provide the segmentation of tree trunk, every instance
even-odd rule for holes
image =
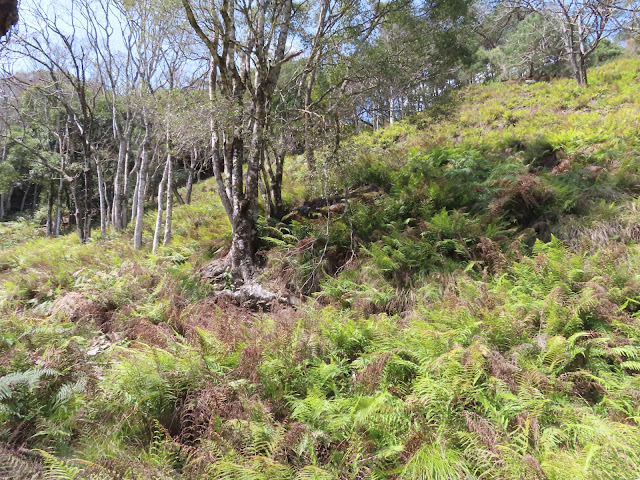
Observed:
[[[222,94],[236,102],[237,108],[235,117],[232,121],[233,129],[223,130],[211,117],[211,141],[214,173],[222,203],[232,226],[232,245],[224,266],[236,279],[240,280],[248,287],[255,285],[256,273],[254,251],[256,234],[260,176],[265,145],[264,138],[269,106],[277,83],[282,65],[296,56],[285,55],[293,6],[291,0],[276,3],[259,0],[249,8],[237,8],[235,1],[223,2],[219,5],[221,20],[216,26],[213,38],[200,27],[189,0],[182,0],[190,25],[207,47],[211,56],[211,66],[209,74],[209,88],[211,103],[215,101],[213,90],[219,86]],[[251,25],[249,39],[245,46],[236,36],[236,23],[234,17],[236,13],[244,16],[247,24]],[[244,135],[251,134],[248,160],[244,155]],[[220,72],[220,81],[216,82],[216,72]],[[249,107],[245,102],[248,93]]]
[[[122,204],[121,209],[121,215],[122,219],[121,221],[122,229],[126,228],[129,224],[128,209],[129,199],[131,187],[131,173],[129,170],[130,144],[130,136],[127,140],[127,145],[124,163],[124,167],[123,178],[124,179]]]
[[[136,173],[136,184],[135,184],[132,198],[131,209],[131,221],[133,224],[136,220],[137,209],[138,189],[138,177]]]
[[[393,95],[393,89],[390,89],[389,106],[389,125],[393,125],[395,121],[395,98]]]
[[[239,272],[245,284],[251,282],[255,279],[254,245],[257,234],[257,211],[259,190],[258,186],[264,149],[264,134],[267,113],[265,93],[258,77],[256,81],[257,86],[254,101],[255,107],[253,129],[251,139],[251,150],[246,171],[246,183],[244,195],[241,188],[236,191],[240,194],[234,196],[235,229],[233,233],[232,252],[232,265],[233,271]],[[242,172],[242,165],[237,175],[241,178]]]
[[[312,128],[311,121],[311,109],[312,93],[316,78],[316,74],[321,56],[323,47],[321,43],[322,38],[325,32],[325,27],[330,9],[330,0],[322,0],[318,23],[312,43],[311,52],[307,65],[309,72],[305,89],[304,114],[304,125],[305,159],[309,169],[314,172],[316,166],[315,159]]]
[[[71,183],[70,188],[72,201],[75,207],[74,212],[74,218],[76,226],[76,231],[78,238],[81,243],[84,243],[83,223],[80,203],[78,199],[77,192],[76,179]]]
[[[92,173],[90,169],[91,162],[89,157],[85,157],[83,179],[84,183],[83,187],[83,234],[82,243],[86,243],[91,237],[91,222],[92,218],[91,211],[92,188],[91,181]]]
[[[59,181],[56,195],[55,210],[54,233],[53,231],[54,236],[59,236],[60,232],[62,217],[62,199],[64,184],[63,178],[60,178]],[[62,164],[64,169],[64,161]]]
[[[585,57],[581,54],[578,61],[578,75],[577,79],[580,86],[587,86],[588,84],[586,61]]]
[[[119,145],[118,160],[114,180],[114,190],[112,212],[112,223],[115,231],[118,232],[124,228],[122,212],[123,208],[122,203],[122,181],[125,168],[126,148],[126,142],[125,138],[120,138]]]
[[[173,161],[170,154],[167,157],[167,167],[166,210],[165,228],[164,232],[163,245],[167,245],[171,242],[172,232],[172,224],[173,202],[173,197],[172,193],[173,189]]]
[[[193,183],[193,172],[189,171],[187,179],[186,187],[185,200],[186,204],[191,204],[192,195]]]
[[[311,171],[315,171],[316,166],[313,139],[313,133],[311,123],[311,111],[310,113],[313,86],[315,82],[316,68],[313,68],[309,75],[309,76],[305,92],[304,125],[304,137],[305,159],[308,167]]]
[[[168,170],[168,162],[167,162],[163,171],[163,175],[161,180],[158,185],[157,206],[157,212],[154,232],[152,248],[152,253],[155,254],[159,243],[160,236],[160,232],[162,227],[163,213],[163,205],[165,194],[165,187],[167,182]]]
[[[31,185],[32,184],[28,184],[26,189],[22,197],[20,208],[20,212],[21,214],[24,212],[28,195]]]
[[[46,225],[46,231],[45,236],[49,237],[53,236],[54,228],[53,222],[54,222],[53,216],[54,208],[54,185],[53,180],[50,183],[48,199],[48,203]]]
[[[150,143],[150,125],[148,119],[145,118],[145,132],[142,144],[142,151],[136,186],[137,193],[136,198],[136,214],[134,236],[134,249],[142,249],[143,218],[144,210],[144,198],[146,187],[146,180]]]
[[[172,190],[178,202],[181,205],[185,205],[186,203],[184,199],[181,196],[178,190],[174,182]]]
[[[275,175],[272,181],[272,193],[274,201],[275,214],[276,218],[281,219],[284,213],[282,197],[282,186],[284,167],[285,153],[284,149],[277,153],[276,164],[276,170]]]
[[[575,31],[575,26],[567,20],[563,20],[562,25],[563,35],[562,35],[565,46],[565,54],[568,56],[573,75],[579,85],[583,86],[586,85],[586,72],[584,72],[584,65],[583,61],[580,57],[578,49],[576,46]]]
[[[186,189],[185,200],[187,204],[191,204],[192,193],[194,177],[195,166],[197,162],[197,149],[194,147],[193,153],[190,157],[189,164],[187,169],[188,171],[188,175],[186,185]]]
[[[283,167],[286,154],[282,144],[279,149],[275,149],[273,153],[274,159],[273,164],[267,152],[265,150],[265,158],[263,162],[263,174],[265,187],[267,191],[265,194],[265,204],[269,201],[269,209],[268,213],[271,218],[281,219],[283,214],[282,191]],[[281,136],[281,144],[285,141]]]
[[[584,23],[584,17],[581,12],[578,16],[577,26],[578,34],[578,84],[582,86],[587,86],[587,75],[586,60],[588,55],[588,51],[586,43],[587,41]],[[593,45],[597,45],[598,41],[597,39]]]
[[[1,192],[0,193],[0,220],[4,219],[6,213],[4,205],[5,193]],[[6,161],[7,151],[7,144],[6,140],[3,144],[2,152],[2,156],[0,159],[0,163],[4,163]],[[27,186],[27,192],[29,187],[30,186]],[[21,208],[21,214],[22,212],[23,208],[22,210]],[[26,193],[25,191],[25,195],[26,197]]]
[[[255,268],[253,246],[253,237],[254,233],[252,212],[248,208],[238,214],[232,227],[232,243],[229,255],[231,266],[231,272],[238,277],[245,283],[253,281],[256,273]]]
[[[37,183],[34,187],[33,202],[31,208],[32,215],[34,213],[37,207],[38,200],[39,196],[38,187]],[[8,198],[10,199],[11,193],[10,193]]]
[[[265,207],[265,211],[267,218],[274,218],[275,208],[272,196],[270,185],[270,180],[266,169],[264,163],[263,164],[261,174],[261,181],[259,185]]]
[[[101,232],[100,237],[103,241],[106,237],[107,221],[108,221],[106,205],[106,188],[103,177],[102,168],[100,161],[96,158],[95,160],[97,176],[99,197],[100,221],[100,226]]]

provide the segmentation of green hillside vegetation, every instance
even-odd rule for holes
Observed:
[[[620,59],[590,72],[588,88],[569,80],[535,83],[505,82],[467,88],[411,119],[347,140],[339,151],[319,156],[316,173],[308,172],[302,158],[289,160],[284,196],[291,212],[282,222],[260,221],[261,283],[296,301],[262,313],[213,295],[214,287],[201,279],[201,270],[230,246],[230,228],[210,180],[195,185],[193,203],[175,208],[173,243],[154,254],[130,247],[131,231],[80,244],[75,236],[40,238],[40,227],[27,221],[2,224],[0,247],[0,446],[0,478],[93,479],[167,478],[202,479],[632,479],[640,476],[640,261],[637,195],[640,191],[640,59]]]

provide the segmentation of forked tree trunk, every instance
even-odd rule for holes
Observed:
[[[237,103],[236,118],[232,119],[233,130],[220,133],[212,116],[211,119],[211,141],[213,156],[213,167],[220,197],[232,227],[232,245],[224,265],[231,274],[248,288],[255,285],[256,270],[254,250],[257,227],[257,210],[259,191],[259,178],[262,172],[262,162],[265,144],[264,139],[268,108],[277,84],[282,64],[290,60],[300,53],[285,55],[293,9],[292,0],[282,0],[278,2],[267,2],[260,0],[250,9],[236,8],[236,1],[222,2],[219,7],[220,20],[216,25],[213,38],[201,29],[189,0],[181,0],[190,24],[209,50],[211,61],[209,80],[210,101],[215,102],[214,89],[218,86],[223,94]],[[244,15],[252,26],[250,40],[245,47],[238,41],[234,14]],[[248,132],[251,136],[248,160],[244,155],[244,137]],[[216,83],[216,72],[220,73],[220,80]],[[251,132],[242,129],[248,123]],[[249,106],[245,101],[249,91]]]

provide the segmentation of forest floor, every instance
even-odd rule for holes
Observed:
[[[640,319],[640,60],[624,58],[593,71],[584,90],[568,80],[529,84],[513,82],[471,87],[409,120],[348,140],[338,156],[319,157],[317,174],[308,172],[299,158],[289,160],[285,197],[292,213],[284,222],[260,221],[261,283],[296,302],[256,311],[215,295],[214,287],[202,279],[201,271],[230,245],[230,228],[210,180],[197,184],[192,204],[175,207],[173,242],[156,254],[133,250],[130,231],[80,245],[73,233],[50,240],[32,219],[0,224],[0,478],[91,479],[165,478],[204,479],[628,479],[640,477]],[[155,213],[148,212],[146,232],[150,232]],[[315,202],[328,191],[333,201]]]

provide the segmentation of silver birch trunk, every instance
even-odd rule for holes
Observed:
[[[165,188],[167,183],[168,167],[168,162],[167,162],[164,169],[163,174],[161,181],[158,186],[157,203],[157,211],[152,247],[152,253],[156,254],[160,238],[160,233],[162,228],[163,212],[163,205],[165,194]]]
[[[167,245],[171,242],[172,232],[172,224],[173,202],[173,196],[172,192],[173,188],[173,161],[170,154],[167,155],[167,177],[166,200],[166,214],[163,245]]]
[[[136,204],[135,213],[134,246],[135,249],[142,249],[143,218],[144,210],[144,198],[146,187],[147,166],[148,164],[150,136],[150,125],[147,119],[145,119],[145,134],[143,140],[141,159],[137,177],[136,189],[137,193],[135,200]]]
[[[106,237],[107,222],[106,199],[106,188],[104,182],[101,163],[97,158],[93,160],[95,160],[97,175],[99,197],[100,219],[100,228],[101,230],[100,237],[103,241]]]
[[[119,145],[118,160],[114,180],[114,191],[112,211],[112,221],[115,232],[121,231],[124,227],[122,212],[122,189],[123,172],[125,176],[124,181],[126,185],[126,172],[124,172],[125,167],[126,149],[126,142],[125,138],[120,138]]]
[[[64,182],[61,177],[59,180],[56,198],[55,212],[54,228],[53,235],[59,237],[62,218],[62,198],[63,192]],[[64,169],[64,158],[62,164],[62,169]]]

